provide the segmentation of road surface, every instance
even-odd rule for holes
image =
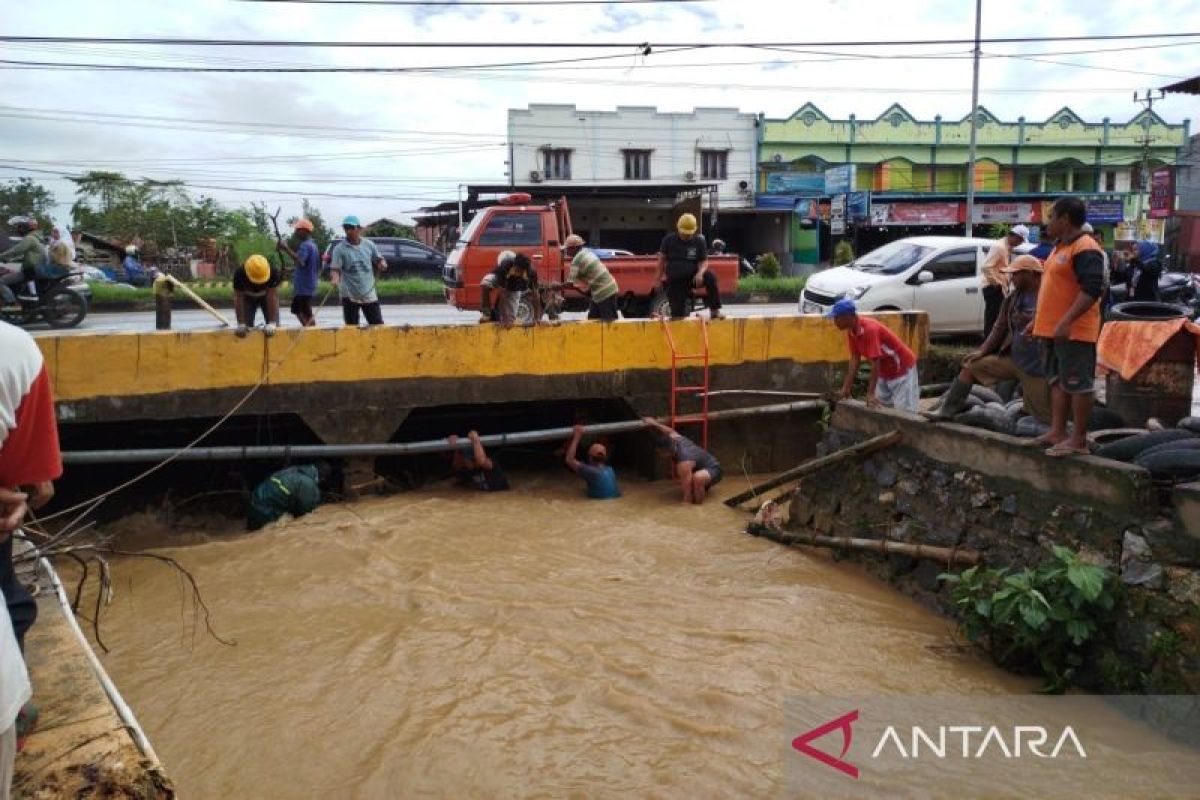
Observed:
[[[29,329],[34,336],[76,335],[100,332],[145,332],[154,330],[155,316],[153,312],[91,313],[78,328],[66,330],[54,330],[41,326]],[[382,305],[385,322],[390,325],[460,325],[477,324],[478,316],[476,312],[458,311],[445,304],[395,305]],[[777,304],[742,304],[726,306],[723,311],[730,317],[767,316],[789,316],[797,313],[796,303]],[[211,330],[219,327],[219,323],[205,311],[196,310],[174,310],[172,317],[173,330]],[[341,306],[328,306],[317,313],[320,327],[342,327]],[[281,308],[281,317],[284,327],[298,327],[296,319]],[[584,312],[564,313],[564,321],[581,320],[587,318]],[[233,311],[221,311],[232,323]]]

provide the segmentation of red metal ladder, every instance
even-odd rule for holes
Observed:
[[[703,352],[692,354],[679,352],[672,334],[670,321],[664,318],[662,322],[664,331],[671,353],[670,427],[677,430],[681,424],[698,424],[701,428],[700,445],[707,449],[710,380],[709,341],[707,321],[702,318],[698,320],[701,326],[703,346]],[[701,409],[698,414],[682,415],[678,414],[678,399],[681,394],[693,394],[699,392],[701,399]],[[699,385],[681,385],[681,370],[686,369],[689,362],[701,361],[702,381]]]

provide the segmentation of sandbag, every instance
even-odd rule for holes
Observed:
[[[954,421],[958,423],[989,430],[1000,433],[1012,434],[1014,430],[1014,423],[1003,410],[998,410],[987,406],[970,409],[955,416]]]
[[[1184,430],[1187,430],[1193,433],[1200,434],[1200,417],[1189,416],[1183,418],[1177,423],[1177,427]]]
[[[1200,476],[1200,449],[1179,449],[1161,451],[1138,458],[1136,463],[1149,471],[1155,479],[1180,481],[1194,478]]]
[[[1016,420],[1014,427],[1014,435],[1024,438],[1035,438],[1049,431],[1051,427],[1047,424],[1042,422],[1035,417],[1031,416],[1024,416]]]
[[[1019,387],[1019,381],[1011,380],[997,382],[994,389],[1003,402],[1007,403],[1013,400],[1017,395],[1017,391]]]
[[[1145,466],[1142,461],[1155,455],[1162,452],[1187,450],[1200,451],[1200,437],[1184,439],[1168,442],[1150,447],[1144,450],[1132,462],[1140,466]]]
[[[1090,432],[1087,436],[1087,441],[1097,448],[1134,436],[1146,433],[1146,429],[1136,428],[1118,428]]]
[[[1099,457],[1120,461],[1131,462],[1141,453],[1153,446],[1184,439],[1193,438],[1195,435],[1188,431],[1179,429],[1173,429],[1156,432],[1149,432],[1129,437],[1113,443],[1098,448],[1094,454]]]
[[[971,389],[971,395],[986,403],[994,402],[1003,404],[1003,401],[999,394],[990,388],[978,384],[974,384]]]

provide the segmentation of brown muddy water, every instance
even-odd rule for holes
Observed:
[[[848,565],[745,535],[746,516],[716,503],[683,507],[673,486],[626,480],[620,501],[588,501],[571,476],[533,479],[515,475],[516,491],[488,496],[447,488],[322,508],[307,518],[228,538],[167,550],[194,573],[212,610],[215,628],[237,644],[228,648],[193,630],[177,576],[150,561],[122,561],[115,567],[116,598],[105,617],[106,666],[138,716],[185,798],[594,797],[762,797],[784,789],[780,744],[792,738],[783,721],[785,700],[803,694],[990,694],[1032,691],[1034,683],[1006,675],[970,652],[956,650],[952,624]],[[732,479],[721,488],[726,496],[744,487]]]

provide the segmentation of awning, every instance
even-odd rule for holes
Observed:
[[[1200,76],[1196,76],[1161,88],[1161,92],[1195,95],[1200,95]]]
[[[648,182],[596,183],[574,182],[528,183],[511,186],[507,184],[468,184],[468,193],[474,195],[503,195],[513,193],[528,193],[535,199],[555,199],[562,196],[570,198],[592,197],[597,198],[642,199],[646,198],[673,199],[679,194],[716,191],[719,182]]]

